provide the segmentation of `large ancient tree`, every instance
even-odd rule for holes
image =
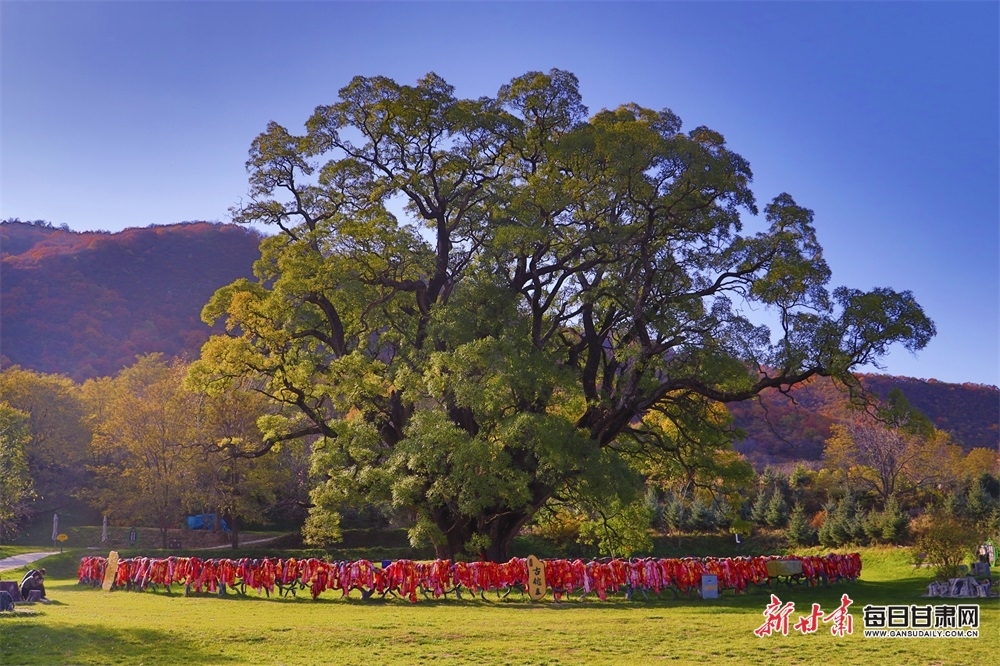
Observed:
[[[250,377],[274,400],[297,407],[298,419],[271,417],[261,422],[268,446],[307,436],[316,438],[313,466],[324,482],[313,492],[317,522],[344,503],[390,503],[417,516],[414,533],[429,536],[442,556],[475,551],[502,560],[512,538],[540,507],[559,497],[610,503],[633,487],[635,457],[669,454],[709,440],[718,403],[751,398],[767,387],[786,388],[813,376],[830,376],[852,385],[851,368],[879,360],[895,342],[919,350],[935,330],[909,292],[826,289],[830,275],[813,227],[812,213],[782,193],[758,217],[748,162],[728,149],[721,134],[701,126],[683,133],[678,116],[629,104],[588,117],[572,73],[554,70],[517,77],[493,98],[461,99],[434,73],[410,87],[382,77],[356,77],[331,105],[318,107],[299,136],[274,123],[251,144],[249,198],[233,210],[236,222],[272,225],[278,233],[264,240],[255,281],[241,280],[218,291],[203,313],[208,322],[223,318],[230,333],[207,342],[196,371],[205,383]],[[748,318],[747,313],[772,312],[778,335]],[[742,232],[744,214],[760,231]]]

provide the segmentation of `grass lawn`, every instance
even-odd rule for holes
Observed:
[[[914,570],[906,549],[863,549],[863,577],[857,582],[817,588],[778,585],[773,591],[783,602],[795,601],[792,622],[818,602],[826,613],[836,609],[844,592],[851,596],[854,634],[842,638],[831,635],[827,624],[808,636],[795,631],[759,638],[752,632],[762,624],[771,589],[760,588],[740,597],[728,592],[717,600],[665,596],[651,601],[597,600],[534,603],[513,597],[503,601],[462,600],[420,601],[340,599],[339,593],[326,592],[318,599],[268,599],[251,592],[246,597],[184,596],[181,592],[110,593],[78,586],[70,575],[79,552],[53,557],[43,563],[51,574],[46,586],[52,603],[20,607],[15,614],[0,614],[0,664],[373,664],[394,663],[581,664],[712,663],[735,662],[769,664],[965,664],[980,666],[995,663],[1000,652],[1000,600],[982,599],[979,639],[863,638],[862,608],[867,604],[958,603],[954,600],[925,600],[920,597],[932,575],[926,569]]]

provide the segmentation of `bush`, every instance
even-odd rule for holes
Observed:
[[[649,530],[652,514],[647,504],[641,500],[623,506],[613,502],[604,514],[594,519],[583,522],[580,527],[580,543],[597,547],[602,555],[617,557],[628,557],[637,552],[650,552],[653,546]]]
[[[972,557],[981,540],[981,533],[971,521],[954,516],[949,511],[945,510],[929,515],[917,535],[915,543],[916,552],[923,555],[920,560],[933,567],[936,576],[945,579],[957,577],[961,571],[961,567],[966,560]]]
[[[739,517],[731,518],[729,532],[743,538],[748,538],[752,533],[753,524],[749,521]]]
[[[546,540],[552,544],[559,553],[572,553],[579,542],[581,527],[587,518],[582,514],[562,508],[553,513],[541,513],[535,517],[535,523],[531,529],[531,533]]]

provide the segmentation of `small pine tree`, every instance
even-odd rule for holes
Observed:
[[[809,470],[804,465],[800,464],[795,467],[788,481],[791,494],[793,499],[797,502],[801,502],[807,493],[807,489],[810,484],[811,475]]]
[[[861,522],[862,529],[867,540],[874,543],[881,543],[883,530],[883,515],[879,512],[872,510],[865,515]]]
[[[776,489],[769,500],[765,514],[765,521],[770,527],[779,528],[783,527],[787,524],[789,516],[789,511],[788,506],[781,492]]]
[[[681,498],[671,494],[667,499],[664,505],[663,517],[664,521],[673,532],[682,532],[687,530],[688,526],[688,520],[687,511]]]
[[[736,514],[733,509],[723,497],[714,502],[712,506],[714,512],[717,527],[726,528],[730,526],[733,516]]]
[[[963,518],[965,510],[965,495],[954,489],[944,497],[943,509],[945,513],[955,518]]]
[[[765,525],[767,511],[773,491],[769,488],[765,490],[761,490],[752,506],[750,517],[752,522],[757,525]]]
[[[826,547],[835,547],[841,545],[839,539],[840,531],[838,526],[837,503],[831,502],[825,506],[825,519],[818,531],[818,539],[821,544]]]
[[[792,489],[801,489],[809,482],[810,474],[809,470],[803,464],[798,464],[793,471],[789,478],[789,484]]]
[[[713,530],[717,527],[718,523],[717,517],[712,507],[699,499],[697,498],[691,503],[690,510],[690,524],[693,529],[703,531],[709,531]]]
[[[868,540],[863,528],[863,524],[866,514],[864,510],[859,506],[857,497],[849,491],[841,502],[843,509],[843,516],[842,520],[845,536],[844,544],[852,543],[865,544]]]
[[[652,515],[652,519],[651,524],[656,528],[661,529],[668,526],[665,519],[665,504],[662,492],[651,486],[646,489],[645,497],[647,505]]]
[[[880,540],[885,543],[892,544],[902,544],[908,539],[910,519],[908,515],[901,510],[895,495],[892,495],[887,502],[885,509],[881,515],[881,531]]]
[[[786,531],[786,536],[791,543],[800,546],[811,546],[816,544],[818,539],[817,531],[811,525],[804,508],[801,504],[796,503],[793,508],[790,515],[788,527]]]
[[[994,502],[983,486],[983,484],[977,479],[970,486],[965,498],[965,507],[964,512],[967,517],[978,523],[985,522],[990,516],[992,512]]]
[[[864,527],[865,514],[859,510],[855,497],[849,491],[839,502],[828,504],[826,508],[827,514],[826,519],[819,531],[819,539],[822,545],[830,547],[835,547],[853,543],[865,543],[867,539]]]
[[[780,488],[787,485],[788,481],[786,477],[779,471],[767,466],[761,476],[761,481],[766,488],[771,489]]]

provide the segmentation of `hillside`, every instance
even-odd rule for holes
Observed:
[[[159,352],[172,356],[185,353],[194,358],[211,331],[200,319],[201,309],[216,289],[240,277],[252,276],[251,266],[258,256],[259,234],[239,226],[198,222],[130,229],[117,233],[97,232],[76,233],[67,229],[6,221],[0,225],[0,350],[4,366],[15,364],[41,372],[66,374],[77,381],[114,374],[134,361],[136,355]]]
[[[844,397],[829,379],[815,379],[793,389],[788,396],[773,390],[762,394],[758,400],[728,405],[737,427],[745,431],[747,437],[735,447],[750,458],[758,467],[798,460],[821,460],[824,440],[830,436],[830,426],[846,415]],[[1000,438],[1000,391],[997,387],[974,384],[951,384],[938,381],[881,375],[861,375],[862,383],[875,394],[884,398],[892,388],[898,387],[911,404],[929,417],[937,427],[949,433],[954,441],[966,450],[977,447],[997,449]]]

